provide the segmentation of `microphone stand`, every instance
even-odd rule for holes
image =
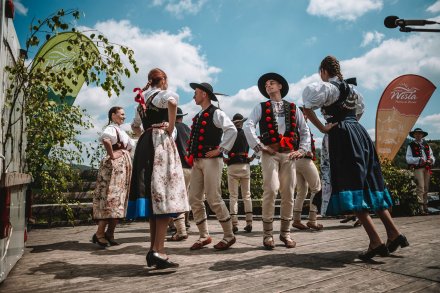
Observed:
[[[400,26],[400,31],[403,32],[440,32],[440,29],[418,29],[404,26]]]

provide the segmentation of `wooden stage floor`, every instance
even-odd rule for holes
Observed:
[[[192,221],[189,240],[181,242],[166,242],[167,252],[172,260],[179,263],[180,267],[174,271],[164,271],[147,268],[145,260],[148,244],[148,222],[140,222],[118,225],[116,236],[121,245],[102,250],[90,241],[96,226],[83,226],[46,229],[35,229],[30,232],[25,254],[0,287],[0,292],[205,292],[406,292],[440,292],[440,215],[424,216],[396,218],[396,223],[409,240],[411,246],[396,251],[391,257],[376,257],[372,263],[365,263],[357,259],[357,254],[368,247],[368,239],[362,227],[353,228],[352,223],[342,224],[336,219],[322,219],[325,229],[319,232],[293,230],[293,239],[297,241],[297,248],[287,250],[278,239],[279,221],[274,222],[276,248],[272,251],[264,250],[262,244],[262,225],[260,220],[254,221],[254,230],[251,234],[242,231],[245,222],[241,221],[236,244],[226,251],[217,251],[211,246],[222,238],[221,227],[216,220],[208,220],[214,242],[207,248],[197,251],[190,251],[189,247],[198,237],[196,226]],[[379,219],[374,219],[385,242],[386,236]]]

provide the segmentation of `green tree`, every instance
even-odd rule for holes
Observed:
[[[41,40],[49,40],[58,34],[69,32],[72,36],[67,41],[69,45],[66,50],[79,49],[78,53],[49,66],[42,67],[38,65],[46,60],[44,56],[37,57],[29,63],[25,62],[24,58],[20,58],[14,66],[7,68],[9,72],[12,83],[7,90],[6,103],[3,113],[4,145],[10,144],[15,139],[12,130],[14,124],[20,120],[25,121],[22,136],[27,135],[27,146],[20,143],[20,148],[26,147],[24,164],[21,171],[31,173],[34,179],[34,187],[45,200],[63,203],[67,201],[62,196],[62,191],[68,190],[68,183],[77,180],[79,174],[72,169],[72,163],[82,163],[82,151],[90,155],[88,146],[77,139],[82,130],[90,128],[92,125],[86,111],[77,106],[73,106],[65,99],[73,92],[72,87],[78,84],[80,77],[84,79],[87,85],[93,84],[105,90],[109,97],[114,93],[118,95],[124,88],[122,80],[123,76],[130,77],[130,69],[123,63],[129,63],[134,72],[138,71],[134,57],[134,52],[128,47],[111,43],[103,34],[89,30],[90,36],[86,36],[81,32],[76,30],[71,23],[79,19],[80,12],[76,10],[60,10],[42,20],[38,20],[30,25],[30,36],[26,42],[25,52],[39,47]],[[60,101],[56,102],[49,98],[48,87],[59,94]],[[26,97],[21,104],[20,96]],[[92,50],[91,45],[95,46],[99,49]]]

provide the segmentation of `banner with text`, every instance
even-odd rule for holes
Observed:
[[[376,148],[378,153],[382,159],[392,160],[395,156],[429,100],[436,88],[432,82],[421,76],[410,74],[403,75],[393,80],[385,89],[379,102],[377,110],[375,135]]]

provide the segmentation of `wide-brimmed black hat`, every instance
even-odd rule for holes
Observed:
[[[218,101],[216,95],[220,95],[227,96],[226,94],[216,93],[213,92],[213,87],[208,83],[202,82],[204,83],[191,83],[189,84],[191,88],[195,90],[197,88],[198,88],[206,92],[211,100],[216,101]]]
[[[247,120],[249,118],[244,118],[243,115],[242,115],[238,113],[237,113],[233,116],[232,121],[234,124],[237,123],[243,122]]]
[[[289,90],[289,86],[288,83],[284,77],[276,73],[267,73],[263,75],[258,79],[258,87],[261,94],[267,98],[270,98],[266,91],[265,85],[267,80],[274,80],[278,82],[282,85],[281,91],[281,95],[283,99],[287,94]]]
[[[182,117],[188,114],[188,113],[183,114],[183,112],[181,108],[179,107],[177,107],[177,113],[176,117]]]
[[[420,128],[415,128],[413,131],[409,132],[409,136],[414,138],[414,134],[417,132],[423,133],[423,137],[425,137],[429,134],[425,131],[424,131]]]

